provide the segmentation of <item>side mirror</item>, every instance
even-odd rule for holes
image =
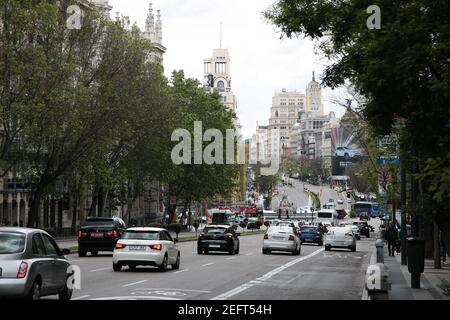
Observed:
[[[173,241],[175,244],[179,242],[180,241],[176,238],[174,239],[173,240]]]
[[[66,256],[64,255],[69,255],[70,253],[70,249],[65,248],[61,250],[61,255]]]

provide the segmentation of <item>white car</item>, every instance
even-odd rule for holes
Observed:
[[[329,251],[333,248],[343,248],[350,249],[352,253],[356,251],[356,240],[355,236],[350,228],[346,227],[333,227],[328,230],[328,232],[325,236],[324,243],[325,247],[325,251]]]
[[[267,231],[264,236],[262,252],[264,254],[268,254],[274,251],[285,251],[290,252],[294,255],[301,254],[301,244],[300,239],[294,227],[286,226],[271,226]]]
[[[340,224],[340,227],[345,227],[350,229],[354,234],[357,240],[359,240],[361,239],[360,235],[360,231],[358,227],[358,226],[351,224]]]
[[[158,228],[128,228],[117,242],[113,254],[113,271],[121,271],[122,267],[126,265],[132,270],[139,266],[154,266],[164,273],[167,269],[167,265],[171,265],[172,269],[179,269],[180,263],[180,251],[177,246],[177,239],[173,239],[170,234],[166,229]]]
[[[335,156],[344,157],[348,158],[361,157],[361,153],[357,150],[351,149],[347,147],[337,147],[335,151]]]

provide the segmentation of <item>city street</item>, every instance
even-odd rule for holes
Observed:
[[[363,238],[357,242],[357,253],[337,249],[326,253],[323,248],[316,245],[302,245],[301,256],[293,256],[288,253],[273,253],[267,256],[261,253],[263,234],[240,237],[240,254],[231,256],[226,253],[211,253],[207,255],[198,255],[195,241],[178,243],[181,253],[181,265],[178,271],[169,270],[165,273],[158,272],[156,268],[146,267],[138,267],[135,271],[131,271],[125,266],[121,272],[113,272],[112,267],[112,253],[103,253],[96,257],[80,258],[76,255],[69,255],[71,263],[81,268],[81,290],[75,290],[73,300],[112,299],[198,299],[202,300],[211,299],[291,300],[322,299],[361,299],[365,273],[374,247],[375,232],[370,239]],[[280,188],[281,193],[285,190],[290,201],[299,206],[307,205],[307,198],[302,191],[303,183],[295,180],[293,186]],[[329,190],[325,197],[332,197],[334,191]],[[369,222],[376,226],[376,219]],[[313,189],[314,185],[306,187]]]
[[[303,245],[301,256],[292,256],[287,253],[274,253],[266,256],[261,253],[262,235],[241,237],[241,254],[232,256],[225,253],[214,253],[200,256],[196,252],[196,242],[187,242],[178,244],[181,251],[181,263],[180,270],[161,273],[154,268],[142,267],[133,272],[125,268],[120,272],[112,271],[112,254],[101,254],[97,257],[80,258],[74,255],[69,256],[70,261],[81,268],[81,290],[75,290],[73,300],[108,299],[247,299],[255,300],[262,299],[270,300],[275,299],[361,299],[363,281],[374,239],[363,239],[358,241],[357,252],[351,253],[345,250],[334,250],[326,253],[323,248],[315,245]]]

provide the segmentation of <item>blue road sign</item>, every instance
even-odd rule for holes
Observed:
[[[385,165],[390,164],[399,165],[400,163],[400,158],[396,157],[398,158],[378,158],[377,160],[377,164],[380,165]]]

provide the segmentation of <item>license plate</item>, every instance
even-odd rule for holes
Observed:
[[[313,242],[313,239],[305,239],[306,242]]]
[[[209,247],[212,248],[220,248],[220,245],[211,245],[210,243]]]
[[[129,246],[129,250],[132,251],[146,251],[146,248],[148,247],[144,246]]]
[[[280,237],[274,236],[273,238],[277,240],[283,240],[284,238],[285,237]]]
[[[104,235],[104,233],[92,233],[89,235],[93,238],[102,238]]]

